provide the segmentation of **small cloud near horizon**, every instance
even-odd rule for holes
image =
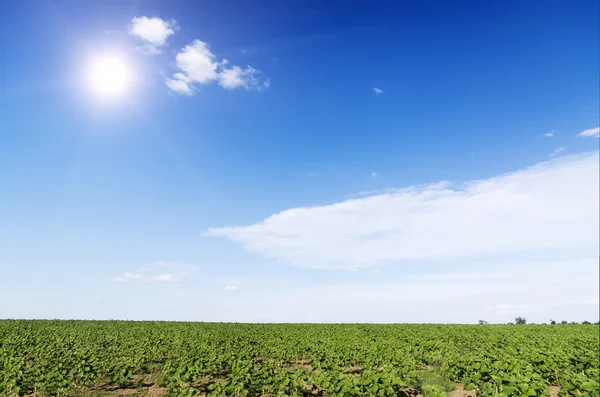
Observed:
[[[583,131],[576,136],[583,137],[600,138],[600,127],[595,128],[589,129]]]

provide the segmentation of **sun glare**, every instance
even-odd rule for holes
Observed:
[[[131,68],[124,58],[110,56],[95,59],[92,63],[89,73],[89,84],[90,88],[93,93],[102,97],[106,97],[115,98],[123,96],[127,92],[131,85],[132,81],[132,72]]]

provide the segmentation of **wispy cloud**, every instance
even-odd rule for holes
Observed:
[[[270,86],[270,79],[264,79],[263,73],[249,66],[244,69],[238,66],[233,66],[228,69],[226,68],[221,71],[219,75],[219,85],[228,89],[234,89],[240,87],[251,89],[262,90]]]
[[[173,274],[171,273],[155,275],[150,275],[142,273],[124,273],[124,274],[115,278],[115,282],[136,282],[134,281],[143,282],[179,282],[185,280],[190,274],[184,273]]]
[[[226,285],[225,290],[230,291],[237,291],[239,290],[238,286],[232,285],[228,286],[227,287]]]
[[[371,177],[375,178],[378,177],[378,173],[376,172],[372,172],[370,173]]]
[[[501,314],[525,314],[534,312],[535,313],[539,313],[543,312],[543,308],[538,306],[534,306],[530,304],[497,304],[493,305],[487,305],[485,309],[495,311]]]
[[[597,151],[578,155],[563,156],[525,169],[484,180],[471,181],[452,188],[444,184],[409,187],[390,194],[378,194],[325,206],[294,208],[273,215],[253,225],[213,228],[205,232],[209,236],[224,237],[262,255],[307,268],[351,268],[414,260],[479,257],[507,254],[545,252],[563,249],[598,251],[599,231],[599,156]]]
[[[212,280],[215,283],[222,286],[225,290],[231,290],[235,289],[240,290],[242,289],[247,290],[263,290],[275,287],[279,287],[287,285],[290,286],[290,280],[273,277],[254,277],[244,276],[240,277],[224,276],[217,277]]]
[[[172,79],[166,79],[166,84],[169,89],[174,92],[178,94],[185,95],[189,95],[189,96],[193,95],[193,91],[191,81],[187,76],[181,73],[175,73]]]
[[[565,147],[559,147],[553,151],[549,156],[549,157],[553,157],[567,150],[566,149]]]
[[[600,127],[596,127],[598,128],[594,128],[585,130],[578,134],[579,137],[586,137],[599,138],[600,136]]]
[[[162,53],[161,47],[165,47],[168,37],[174,34],[175,21],[168,22],[156,17],[150,17],[142,16],[140,17],[133,17],[129,26],[129,34],[138,38],[146,42],[146,44],[137,48],[142,53],[148,55],[154,55]]]
[[[554,129],[553,131],[543,134],[544,137],[553,137],[554,135]]]
[[[169,268],[169,273],[163,273],[157,274],[151,269],[144,267],[140,267],[134,272],[127,272],[113,279],[117,282],[179,282],[188,278],[197,268],[196,266],[165,261],[156,261],[151,263],[156,267],[165,268]]]
[[[357,193],[353,193],[347,196],[352,198],[361,197],[389,194],[393,194],[405,192],[408,190],[424,190],[428,189],[435,190],[448,189],[452,187],[452,184],[448,181],[443,181],[435,183],[419,185],[406,188],[385,188],[366,191],[362,191]]]
[[[384,93],[384,91],[380,88],[374,87],[373,90],[376,95],[379,95]]]
[[[200,40],[196,40],[183,48],[176,56],[176,60],[177,66],[180,71],[174,74],[172,78],[166,78],[166,85],[175,93],[193,96],[196,86],[216,82],[221,86],[228,89],[243,88],[250,90],[262,90],[270,86],[270,80],[264,77],[262,72],[250,66],[243,68],[235,65],[228,66],[229,62],[226,60],[219,60],[211,50],[209,44]]]

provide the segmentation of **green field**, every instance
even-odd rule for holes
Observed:
[[[0,320],[0,395],[73,396],[116,396],[120,395],[171,396],[445,396],[533,396],[554,395],[599,396],[599,350],[600,338],[598,325],[386,325],[352,324],[345,325],[176,323],[171,322]]]

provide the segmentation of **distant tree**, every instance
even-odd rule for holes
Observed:
[[[480,319],[478,322],[479,325],[485,325],[489,324],[487,321],[483,320]]]
[[[583,321],[582,324],[584,325],[588,325],[592,324],[592,323],[586,320],[587,321]]]
[[[565,320],[563,320],[563,322],[562,320],[560,324],[565,325],[567,325],[569,323]]]
[[[526,319],[523,317],[519,317],[515,318],[515,324],[519,325],[523,325],[527,323]]]
[[[556,321],[554,320],[549,320],[551,321],[550,324],[552,325],[556,325]]]

